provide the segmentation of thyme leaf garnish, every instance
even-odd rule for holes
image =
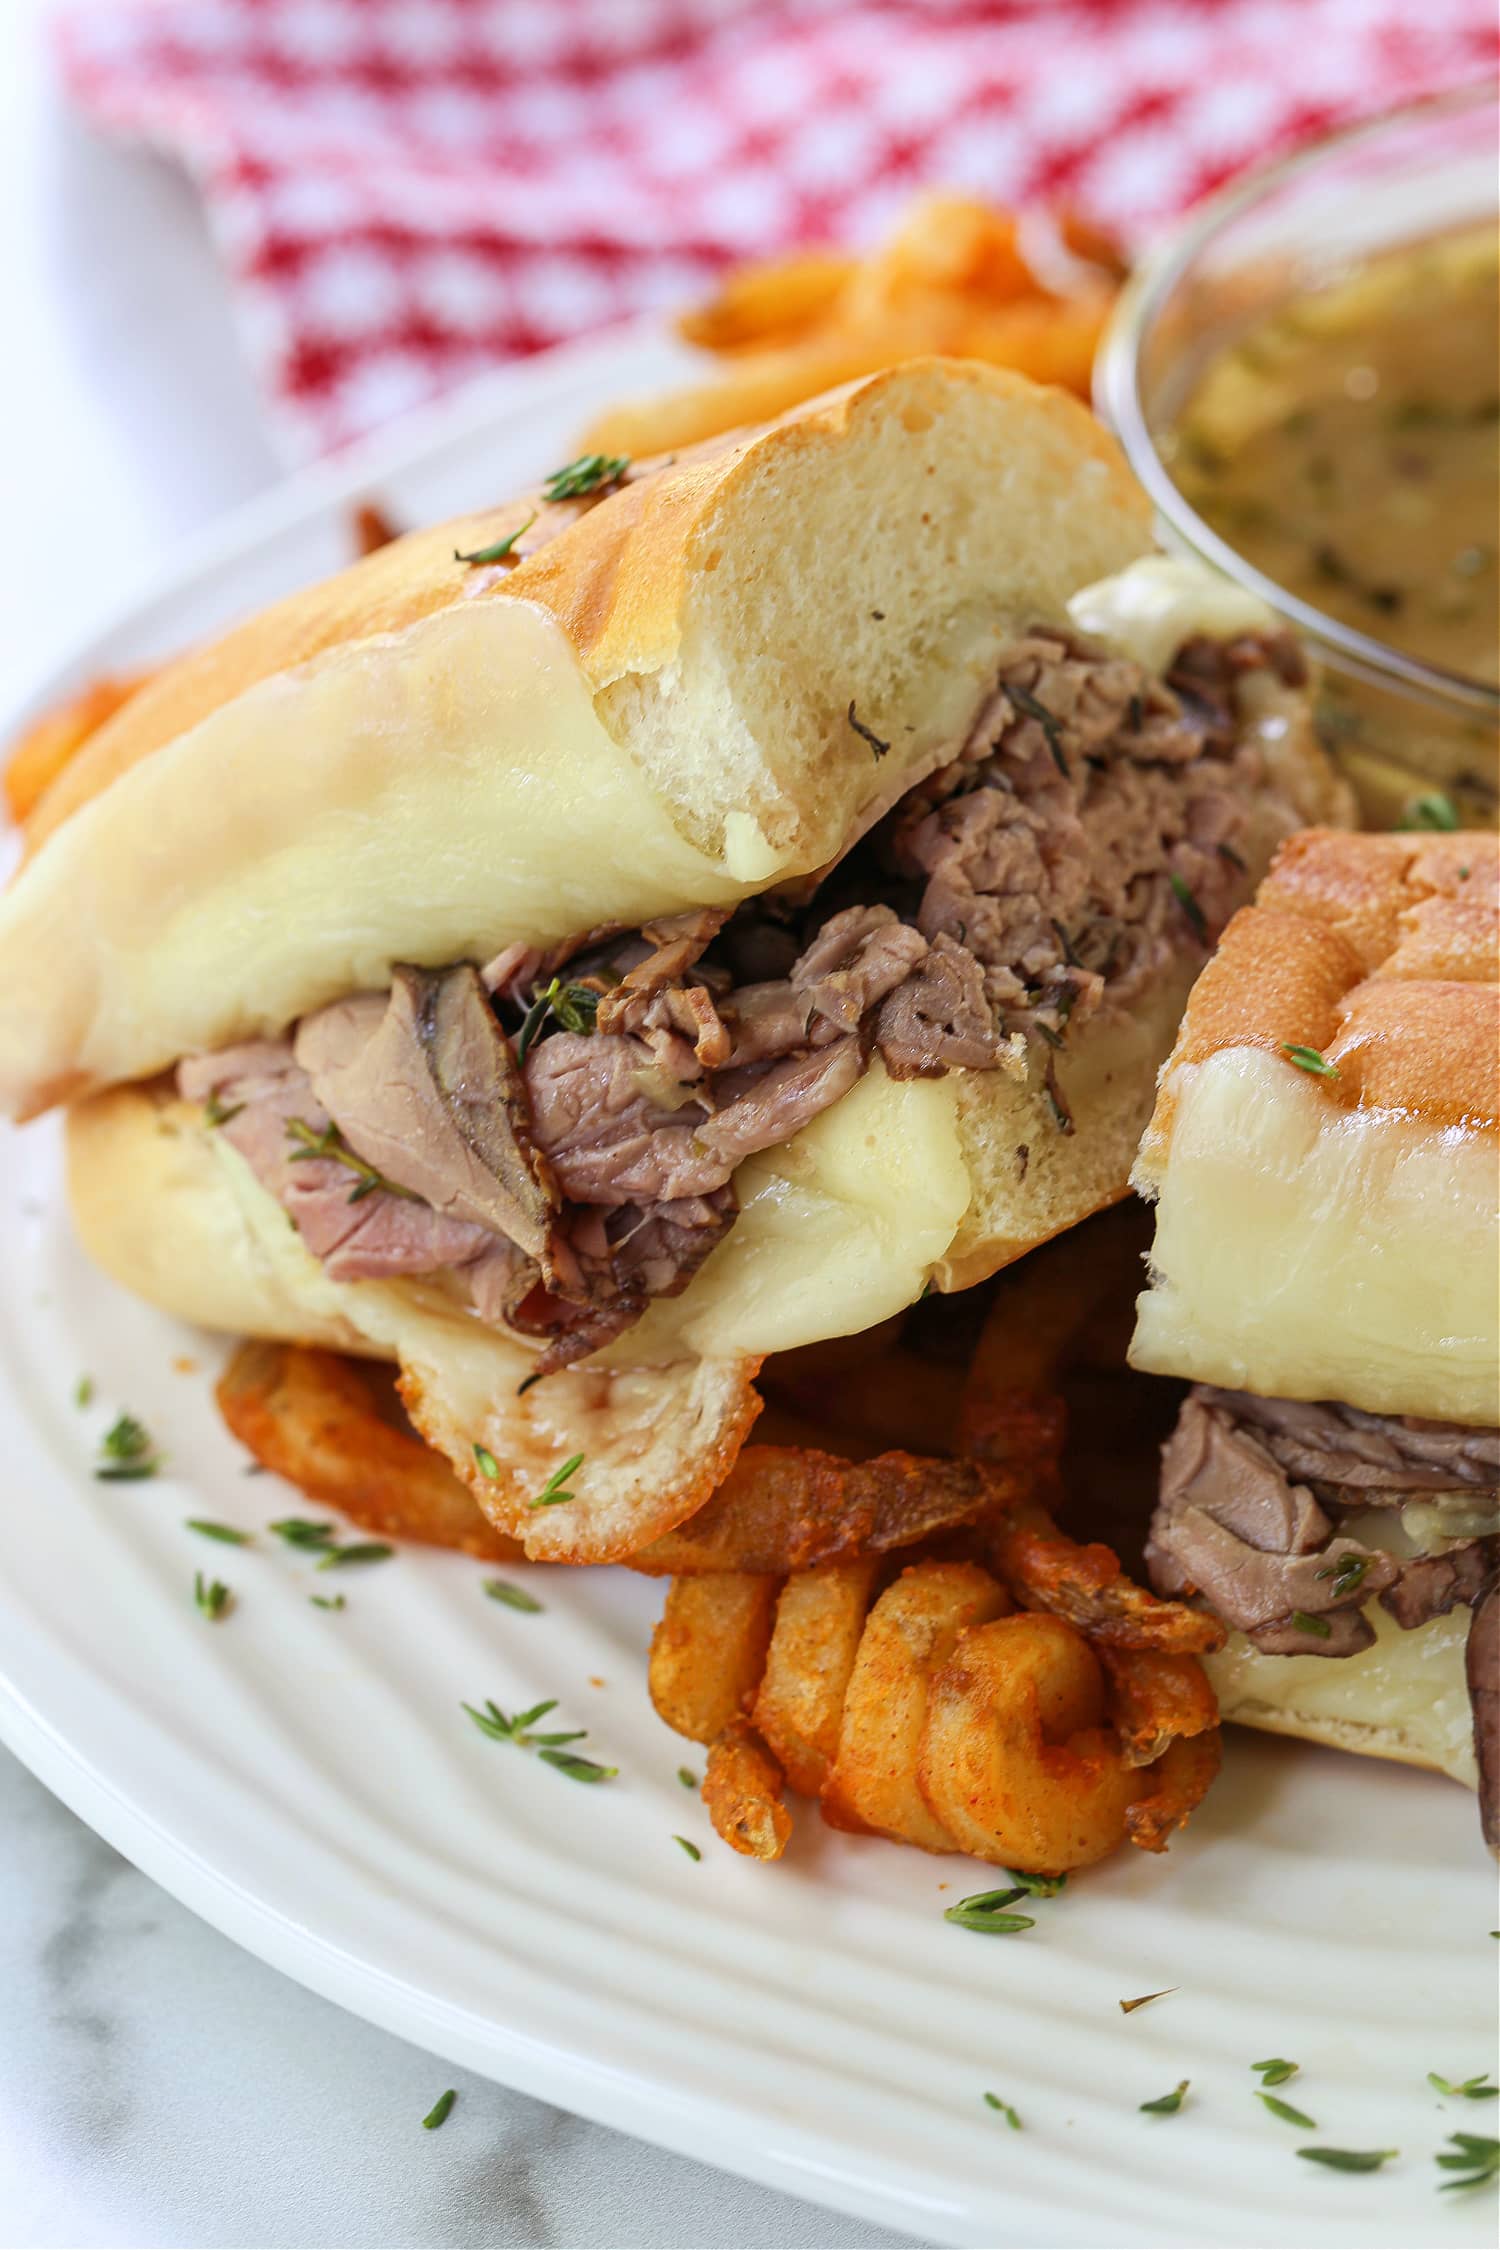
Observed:
[[[697,1776],[689,1769],[681,1765],[677,1770],[677,1779],[684,1788],[695,1792],[699,1785]]]
[[[944,1920],[963,1928],[986,1934],[1012,1934],[1035,1927],[1035,1917],[1005,1911],[1018,1899],[1026,1895],[1024,1888],[1019,1884],[1007,1889],[973,1894],[944,1911]]]
[[[1399,2155],[1399,2151],[1394,2149],[1359,2151],[1320,2147],[1305,2147],[1296,2152],[1299,2157],[1341,2171],[1363,2173],[1376,2171],[1387,2161]]]
[[[1200,943],[1207,943],[1208,933],[1207,920],[1194,893],[1183,877],[1174,870],[1169,872],[1169,883],[1175,897],[1182,908]]]
[[[518,528],[502,540],[466,553],[454,550],[453,560],[457,563],[468,565],[490,564],[513,558],[513,549],[521,537],[535,524],[537,517],[534,511]]]
[[[1283,2083],[1297,2073],[1299,2065],[1281,2058],[1273,2058],[1253,2063],[1249,2067],[1261,2075],[1263,2086],[1268,2087]]]
[[[1318,1639],[1330,1639],[1332,1634],[1332,1627],[1327,1619],[1295,1608],[1290,1614],[1290,1621],[1294,1627]]]
[[[1311,1074],[1336,1079],[1340,1076],[1337,1066],[1329,1063],[1317,1049],[1308,1046],[1282,1041],[1281,1050],[1297,1067]]]
[[[587,1783],[597,1783],[616,1777],[618,1770],[568,1752],[563,1746],[585,1738],[587,1729],[535,1733],[536,1723],[558,1707],[555,1699],[546,1699],[526,1711],[508,1717],[492,1699],[488,1699],[482,1711],[465,1703],[461,1707],[486,1737],[536,1751],[540,1759],[572,1779]]]
[[[482,1590],[490,1598],[516,1611],[526,1614],[542,1614],[545,1606],[529,1591],[513,1583],[493,1577],[482,1582]]]
[[[516,1386],[514,1394],[517,1398],[523,1395],[534,1385],[542,1380],[544,1371],[538,1370],[528,1375]]]
[[[1500,2086],[1489,2080],[1486,2073],[1482,2072],[1467,2080],[1460,2082],[1452,2082],[1436,2072],[1428,2072],[1427,2081],[1441,2094],[1447,2097],[1477,2099],[1493,2098],[1500,2094]]]
[[[1170,2092],[1153,2100],[1138,2104],[1141,2113],[1167,2115],[1176,2114],[1181,2108],[1191,2081],[1183,2080]]]
[[[221,1101],[219,1087],[212,1088],[204,1107],[205,1120],[212,1127],[222,1127],[246,1107],[243,1101],[227,1105]]]
[[[314,1594],[309,1597],[310,1604],[326,1611],[336,1612],[344,1610],[347,1606],[345,1595],[339,1594],[331,1597]]]
[[[702,1854],[698,1846],[689,1839],[679,1834],[674,1834],[673,1839],[689,1859],[696,1863],[701,1861]]]
[[[1331,1579],[1331,1593],[1337,1600],[1359,1586],[1369,1569],[1372,1557],[1346,1553],[1337,1563],[1315,1572],[1317,1579]]]
[[[1059,722],[1055,714],[1028,690],[1008,683],[1004,690],[1006,697],[1020,711],[1040,726],[1055,765],[1064,778],[1069,778],[1069,769],[1061,746]]]
[[[79,1377],[74,1389],[73,1400],[75,1406],[82,1409],[91,1404],[95,1394],[95,1385],[92,1377],[84,1373]]]
[[[299,1144],[288,1157],[289,1162],[325,1159],[338,1163],[356,1175],[355,1183],[347,1199],[350,1204],[356,1204],[372,1193],[382,1191],[405,1200],[420,1201],[419,1197],[394,1183],[358,1156],[347,1146],[337,1126],[332,1122],[319,1133],[300,1118],[287,1120],[286,1136]]]
[[[1015,2108],[991,2091],[984,2091],[983,2100],[987,2106],[1005,2117],[1007,2124],[1014,2130],[1022,2130],[1022,2123]]]
[[[1500,2176],[1500,2139],[1455,2132],[1448,2137],[1454,2147],[1452,2153],[1438,2153],[1434,2161],[1440,2168],[1467,2175],[1438,2184],[1441,2191],[1464,2190],[1484,2185]]]
[[[272,1521],[267,1528],[292,1547],[315,1551],[325,1551],[335,1545],[335,1528],[332,1523],[311,1521],[307,1519],[289,1518]]]
[[[394,1546],[383,1542],[356,1542],[346,1546],[330,1546],[315,1567],[320,1571],[352,1565],[362,1565],[389,1559],[395,1552]]]
[[[451,2088],[444,2091],[438,2098],[430,2112],[422,2119],[423,2129],[435,2130],[443,2124],[450,2113],[457,2099],[456,2090]]]
[[[600,995],[589,986],[577,983],[563,983],[555,974],[546,990],[534,994],[516,1037],[515,1055],[519,1067],[551,1014],[566,1031],[588,1035],[595,1030]]]
[[[540,1493],[526,1504],[532,1510],[572,1502],[576,1496],[566,1488],[568,1481],[584,1463],[585,1454],[577,1453],[552,1473]]]
[[[1257,2088],[1256,2096],[1273,2115],[1301,2129],[1317,2130],[1316,2122],[1303,2112],[1271,2093]]]
[[[242,1530],[207,1519],[185,1519],[185,1527],[203,1536],[227,1544],[243,1546],[253,1543],[253,1535]]]
[[[555,503],[569,499],[601,494],[621,481],[630,465],[629,456],[609,456],[596,453],[581,456],[550,473],[543,483],[542,494],[547,503]]]
[[[1134,1998],[1120,2000],[1118,2004],[1121,2012],[1128,2014],[1158,1999],[1173,1995],[1180,1988],[1163,1988],[1162,1990],[1145,1994]]]
[[[851,698],[847,708],[847,719],[851,728],[870,748],[877,763],[889,752],[891,742],[880,737],[857,717],[855,700]]]
[[[137,1418],[127,1412],[122,1412],[101,1439],[100,1445],[104,1460],[93,1469],[98,1482],[139,1481],[155,1477],[161,1465],[160,1456],[148,1430]]]
[[[1451,797],[1444,792],[1434,791],[1416,796],[1405,806],[1399,828],[1404,831],[1456,832],[1460,824],[1457,809]]]
[[[1050,1898],[1058,1895],[1067,1887],[1067,1874],[1050,1875],[1008,1868],[1006,1872],[1011,1883],[1021,1891],[1039,1898]]]
[[[498,1480],[501,1474],[497,1459],[488,1448],[476,1442],[472,1449],[476,1463],[482,1475],[492,1481]]]
[[[232,1605],[233,1598],[229,1588],[218,1580],[207,1581],[202,1572],[197,1572],[194,1581],[194,1598],[197,1609],[210,1621],[219,1621],[225,1616]]]

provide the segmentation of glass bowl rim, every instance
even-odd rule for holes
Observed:
[[[1454,717],[1481,717],[1500,728],[1500,686],[1417,659],[1328,615],[1261,572],[1210,527],[1185,498],[1158,453],[1142,407],[1139,378],[1142,349],[1169,297],[1203,250],[1221,231],[1287,182],[1315,169],[1332,153],[1373,141],[1415,122],[1497,106],[1496,89],[1485,80],[1445,89],[1329,132],[1268,163],[1253,167],[1196,206],[1142,263],[1120,294],[1098,356],[1094,386],[1096,408],[1120,440],[1132,469],[1176,539],[1232,580],[1248,588],[1338,661],[1339,668],[1379,685],[1441,705]]]

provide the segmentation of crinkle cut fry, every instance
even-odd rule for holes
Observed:
[[[1172,1740],[1158,1760],[1141,1777],[1151,1785],[1145,1794],[1131,1803],[1125,1815],[1128,1840],[1138,1848],[1154,1852],[1165,1851],[1170,1834],[1183,1825],[1201,1801],[1218,1772],[1221,1761],[1221,1732],[1216,1726],[1206,1731]]]
[[[705,1571],[747,1571],[780,1575],[826,1563],[848,1561],[905,1547],[934,1534],[1020,1504],[1032,1486],[1028,1473],[997,1464],[929,1459],[893,1451],[856,1464],[831,1454],[750,1445],[743,1450],[729,1477],[694,1518],[628,1557],[629,1567],[650,1575],[684,1576]]]
[[[793,1827],[783,1799],[783,1773],[749,1723],[743,1719],[734,1721],[710,1747],[701,1794],[717,1834],[737,1852],[764,1861],[781,1857]]]
[[[489,1524],[474,1498],[438,1452],[382,1416],[367,1375],[359,1363],[335,1353],[297,1345],[248,1340],[236,1349],[216,1389],[216,1400],[226,1425],[262,1466],[285,1478],[312,1501],[336,1508],[364,1530],[459,1549],[486,1561],[522,1558],[521,1545]]]
[[[1128,1765],[1145,1768],[1161,1757],[1174,1740],[1199,1737],[1219,1727],[1218,1701],[1207,1676],[1195,1655],[1126,1648],[1103,1642],[1096,1648],[1109,1677],[1111,1714]]]

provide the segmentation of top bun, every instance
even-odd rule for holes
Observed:
[[[1236,914],[1192,994],[1132,1179],[1158,1206],[1151,1289],[1141,1299],[1131,1359],[1139,1367],[1268,1396],[1340,1400],[1365,1410],[1492,1425],[1500,1412],[1500,1328],[1497,1324],[1497,1058],[1500,1054],[1500,843],[1492,833],[1356,836],[1310,829],[1283,845],[1253,905]]]
[[[534,497],[397,541],[323,585],[292,597],[167,669],[102,729],[37,808],[26,867],[0,904],[0,1106],[18,1115],[165,1067],[182,1054],[274,1031],[344,991],[385,986],[394,964],[483,959],[511,940],[547,945],[593,924],[633,925],[695,905],[722,905],[828,862],[936,756],[968,718],[1005,641],[1037,622],[1066,626],[1068,597],[1149,550],[1149,510],[1109,439],[1079,403],[978,363],[908,362],[692,455],[635,470],[607,498],[546,504]],[[454,559],[520,532],[513,562],[468,565]],[[849,713],[890,749],[875,756]]]

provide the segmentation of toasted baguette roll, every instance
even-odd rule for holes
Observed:
[[[1374,1756],[1433,1767],[1480,1789],[1487,1836],[1500,1842],[1493,1644],[1494,1574],[1500,1530],[1494,1467],[1500,1404],[1497,1207],[1498,845],[1493,834],[1346,836],[1314,830],[1284,844],[1253,905],[1237,915],[1192,994],[1133,1177],[1158,1206],[1155,1242],[1130,1357],[1135,1365],[1215,1387],[1189,1402],[1168,1451],[1148,1556],[1159,1585],[1178,1591],[1184,1574],[1241,1629],[1208,1664],[1226,1718]],[[1184,1431],[1203,1413],[1248,1431],[1247,1450],[1223,1461]],[[1303,1574],[1282,1618],[1259,1591],[1266,1556]],[[1259,1599],[1262,1639],[1258,1646],[1247,1605]],[[1317,1403],[1314,1415],[1281,1408],[1284,1401]]]
[[[251,1035],[273,1035],[330,1000],[387,986],[398,963],[438,967],[739,901],[827,869],[916,784],[956,757],[995,695],[1001,659],[1037,629],[1080,633],[1157,674],[1184,642],[1268,633],[1270,613],[1203,574],[1150,557],[1148,512],[1110,442],[1077,403],[982,366],[931,361],[896,368],[590,501],[531,501],[400,540],[168,670],[93,739],[36,812],[28,864],[0,906],[0,1099],[21,1114],[70,1099],[70,1180],[85,1244],[127,1286],[209,1325],[363,1348],[401,1361],[410,1409],[498,1525],[537,1554],[593,1561],[626,1552],[685,1518],[728,1465],[756,1407],[750,1379],[763,1354],[876,1324],[936,1285],[962,1287],[1119,1196],[1199,954],[1187,909],[1172,906],[1151,972],[1130,1005],[1079,1011],[1056,1058],[1016,1033],[995,1067],[894,1078],[875,1056],[839,1100],[733,1171],[739,1217],[676,1297],[661,1291],[618,1340],[515,1400],[536,1353],[437,1280],[331,1282],[205,1110],[121,1086]],[[1239,696],[1231,735],[1265,778],[1238,796],[1247,881],[1298,821],[1345,815],[1296,688],[1262,670],[1267,697]],[[553,1468],[585,1452],[589,1509],[529,1509]],[[518,562],[456,563],[517,533]],[[1084,928],[1094,873],[1081,858],[1073,910]]]
[[[1494,1426],[1500,1370],[1497,1077],[1500,1031],[1496,960],[1497,838],[1481,834],[1357,837],[1310,831],[1284,845],[1254,904],[1237,914],[1193,992],[1132,1177],[1138,1190],[1158,1205],[1151,1288],[1142,1298],[1131,1358],[1138,1367],[1266,1396],[1338,1400],[1368,1411]],[[1306,1049],[1301,1068],[1286,1047]]]

